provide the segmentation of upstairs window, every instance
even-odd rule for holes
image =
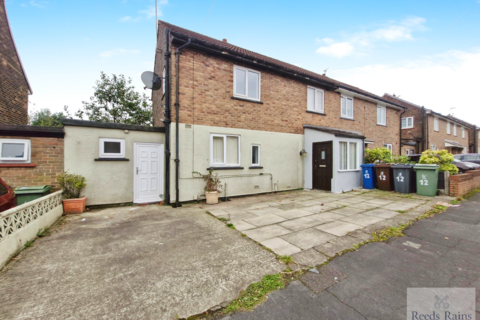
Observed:
[[[377,123],[378,125],[382,125],[386,126],[386,108],[387,107],[377,106]]]
[[[392,153],[393,151],[393,145],[391,144],[384,144],[384,148],[385,148],[391,151]]]
[[[322,113],[324,113],[324,92],[323,90],[312,87],[307,87],[307,110]]]
[[[31,147],[30,140],[16,139],[0,139],[0,161],[4,163],[30,163],[30,159]]]
[[[401,127],[402,129],[406,129],[413,128],[414,120],[414,118],[412,117],[401,118]]]
[[[465,131],[463,127],[461,129],[462,134],[462,138],[465,138]]]
[[[457,136],[457,128],[455,124],[453,126],[453,132],[454,136]]]
[[[102,138],[100,138],[99,141],[99,158],[125,158],[125,139]]]
[[[451,133],[450,122],[447,122],[447,130],[446,128],[447,134],[450,134]]]
[[[242,67],[234,66],[234,96],[236,97],[260,101],[260,82],[261,76],[260,72]]]
[[[211,134],[211,146],[210,153],[211,151],[210,162],[211,166],[240,166],[240,137],[236,135],[229,135]]]
[[[434,118],[434,131],[439,131],[439,123],[438,118]]]
[[[341,117],[344,118],[353,119],[354,115],[353,108],[353,98],[349,97],[342,96],[341,99]]]

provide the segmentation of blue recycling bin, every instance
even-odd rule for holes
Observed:
[[[363,188],[366,189],[374,189],[375,185],[375,182],[376,178],[374,172],[374,164],[365,164],[361,165],[362,170],[363,182]]]

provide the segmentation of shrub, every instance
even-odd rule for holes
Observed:
[[[219,191],[221,190],[223,186],[222,186],[221,182],[218,177],[218,173],[213,174],[213,169],[210,169],[208,174],[200,174],[202,173],[195,171],[191,173],[195,174],[200,175],[206,183],[206,185],[203,189],[208,192]]]
[[[458,173],[458,168],[453,164],[454,160],[454,156],[445,149],[443,150],[427,150],[423,152],[421,157],[419,161],[420,164],[435,164],[439,165],[439,171],[449,171],[451,175]]]
[[[402,155],[396,155],[391,158],[391,163],[400,164],[406,164],[411,163],[410,158],[408,156]]]
[[[57,180],[64,191],[63,196],[64,199],[76,199],[81,197],[81,193],[86,186],[86,178],[80,175],[72,174],[67,171],[57,176]]]
[[[392,154],[390,150],[386,148],[375,148],[373,149],[365,149],[365,164],[374,163],[378,161],[381,162],[391,162],[392,156]]]

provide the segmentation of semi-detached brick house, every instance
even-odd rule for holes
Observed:
[[[452,116],[446,116],[402,99],[394,95],[384,94],[383,98],[397,104],[404,106],[407,110],[402,116],[402,149],[401,154],[417,154],[429,149],[434,150],[441,150],[446,149],[453,154],[468,153],[471,147],[470,142],[470,136],[474,136],[469,132],[474,130],[470,125]]]
[[[192,201],[203,195],[203,181],[193,176],[192,171],[206,173],[209,168],[216,169],[226,185],[222,196],[228,196],[302,188],[313,188],[342,192],[361,186],[360,164],[363,160],[364,147],[388,147],[397,155],[400,151],[400,117],[405,108],[401,105],[360,89],[327,77],[245,49],[160,21],[158,31],[155,72],[165,77],[166,81],[163,90],[153,92],[154,126],[166,126],[166,200]]]
[[[6,10],[5,0],[0,0],[0,124],[28,124],[28,95],[33,93],[29,84],[18,53],[10,27]]]

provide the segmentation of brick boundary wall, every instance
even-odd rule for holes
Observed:
[[[478,170],[473,170],[463,174],[453,175],[450,176],[450,196],[459,197],[463,196],[469,192],[478,188],[480,188],[480,169]]]

